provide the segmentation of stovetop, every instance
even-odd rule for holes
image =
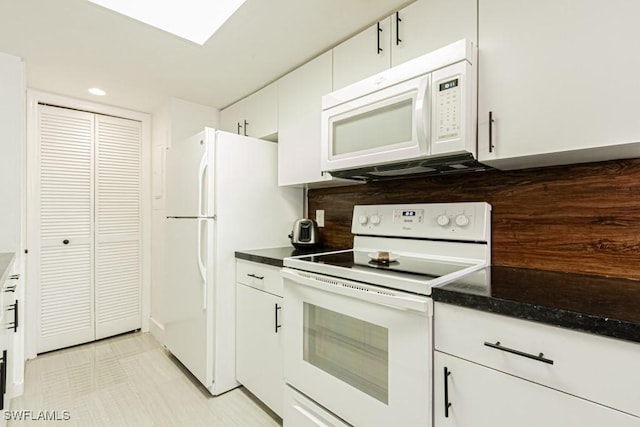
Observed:
[[[353,249],[288,258],[283,261],[285,267],[346,280],[361,282],[428,296],[433,286],[449,282],[486,266],[490,263],[490,205],[480,202],[450,203],[379,205],[359,205],[354,207],[352,226],[354,237]],[[381,263],[375,260],[381,251],[389,255],[389,262]]]
[[[298,258],[299,260],[303,261],[331,266],[358,270],[366,273],[374,270],[388,272],[395,274],[405,274],[413,276],[417,279],[434,279],[452,273],[468,266],[468,263],[456,262],[406,256],[401,256],[390,253],[391,261],[387,262],[381,262],[376,260],[377,256],[376,252],[367,252],[352,250],[323,254],[315,254]]]
[[[373,262],[367,251],[347,250],[284,259],[284,266],[290,268],[333,277],[339,279],[350,280],[423,295],[430,295],[432,286],[448,282],[483,267],[483,262],[465,262],[457,260],[418,257],[406,255],[399,255],[395,261],[384,264]]]

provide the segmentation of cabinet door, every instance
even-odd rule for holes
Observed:
[[[295,185],[325,181],[329,178],[321,173],[320,160],[320,138],[322,102],[322,96],[332,91],[332,58],[330,50],[281,78],[278,82],[279,99],[278,172],[278,182],[280,186]]]
[[[507,427],[517,426],[522,427],[599,427],[603,426],[632,427],[640,427],[640,419],[626,414],[510,375],[436,351],[434,358],[434,425],[441,427],[453,426],[460,427],[474,427],[478,426]],[[451,404],[445,413],[445,403]],[[445,367],[450,374],[445,377]]]
[[[244,134],[244,126],[245,108],[244,99],[235,103],[220,111],[219,129],[221,130],[238,134]]]
[[[242,284],[237,284],[236,317],[236,379],[277,414],[282,417],[284,388],[283,371],[283,346],[282,330],[280,321],[283,298],[253,288]]]
[[[479,0],[479,159],[504,169],[572,163],[639,156],[640,146],[630,143],[640,141],[637,101],[640,96],[640,83],[636,77],[640,72],[640,55],[635,54],[638,45],[637,18],[640,14],[640,2],[624,0],[601,1],[595,0],[571,0],[559,2],[553,0],[523,1]],[[494,146],[489,153],[489,112],[494,119],[491,134]]]
[[[394,66],[447,45],[461,39],[465,38],[477,42],[477,0],[418,0],[390,17],[391,21],[391,65]]]
[[[2,204],[0,211],[0,252],[13,252],[18,251],[20,244],[22,190],[25,185],[21,182],[23,171],[22,148],[24,144],[25,115],[26,107],[25,102],[26,86],[25,67],[24,63],[20,58],[0,53],[0,134],[2,138],[0,145],[0,197]]]
[[[275,135],[278,131],[278,99],[277,82],[275,82],[244,99],[245,107],[245,118],[241,124],[244,126],[244,134],[251,137],[267,139],[274,139]]]
[[[335,90],[390,68],[391,63],[390,41],[391,37],[391,18],[386,18],[337,46],[333,50],[333,89]]]

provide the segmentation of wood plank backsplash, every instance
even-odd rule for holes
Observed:
[[[492,264],[580,273],[617,276],[640,279],[640,159],[626,160],[511,171],[490,171],[456,175],[405,179],[343,187],[308,190],[309,211],[312,218],[317,209],[325,209],[325,228],[321,229],[325,248],[352,247],[351,220],[353,206],[359,204],[414,203],[485,201],[492,205]]]

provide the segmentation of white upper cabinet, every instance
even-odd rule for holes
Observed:
[[[447,45],[461,39],[466,38],[475,42],[477,38],[477,6],[475,0],[418,0],[340,44],[333,49],[333,90],[338,89],[409,60]]]
[[[321,173],[320,162],[321,99],[324,94],[331,92],[332,82],[332,62],[331,51],[328,51],[283,77],[278,82],[279,99],[278,172],[278,181],[281,186],[301,185],[326,181],[331,178]]]
[[[640,57],[637,53],[639,39],[636,19],[640,14],[640,2],[627,0],[571,0],[559,2],[554,0],[525,1],[479,0],[479,11],[479,160],[503,169],[575,163],[633,157],[640,157],[640,127],[638,123],[640,84],[636,77],[640,72]]]
[[[452,43],[463,38],[477,42],[477,0],[418,0],[394,14],[390,17],[391,23],[391,66],[397,65]]]
[[[390,44],[391,22],[390,18],[386,18],[340,44],[333,49],[333,89],[337,89],[348,85],[390,68],[391,58]]]
[[[5,54],[0,52],[0,134],[1,138],[0,149],[0,196],[1,203],[0,212],[0,252],[15,252],[19,250],[21,245],[20,238],[21,223],[22,175],[22,149],[25,138],[26,85],[25,64],[20,58]]]
[[[245,114],[244,116],[245,98],[235,103],[220,111],[219,120],[219,129],[225,131],[235,133],[242,135],[244,134],[244,126]]]
[[[226,108],[220,112],[220,129],[226,131],[262,139],[274,140],[277,138],[278,126],[278,93],[277,82],[274,82],[264,88]]]

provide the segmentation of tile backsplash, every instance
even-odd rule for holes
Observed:
[[[628,277],[640,280],[640,159],[635,159],[511,171],[489,171],[455,175],[396,180],[343,187],[308,190],[309,213],[321,209],[325,211],[325,226],[322,230],[325,248],[352,247],[351,220],[353,205],[360,204],[457,202],[466,201],[486,201],[492,205],[492,264],[562,271]]]

